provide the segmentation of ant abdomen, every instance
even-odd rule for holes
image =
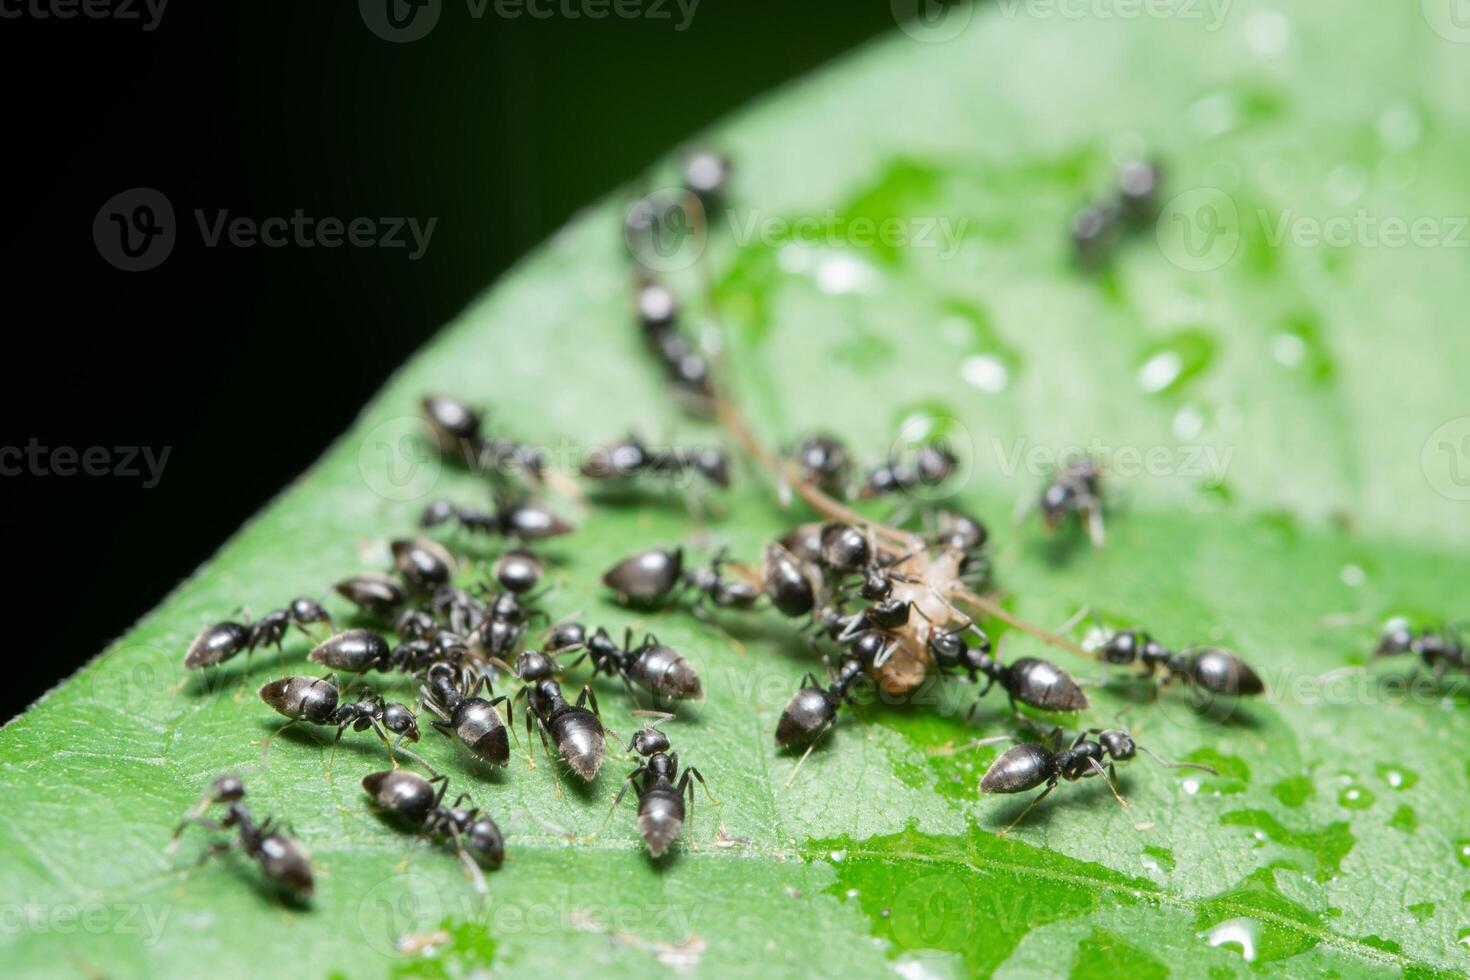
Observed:
[[[1187,672],[1193,683],[1204,690],[1217,694],[1250,696],[1263,693],[1265,686],[1260,677],[1234,653],[1223,648],[1209,647],[1196,652],[1188,661]]]
[[[352,629],[334,635],[316,646],[308,655],[308,659],[332,669],[352,673],[360,673],[377,669],[386,669],[391,660],[391,650],[385,638],[370,629]]]
[[[337,708],[339,692],[336,686],[320,678],[296,676],[279,679],[268,683],[261,687],[258,692],[263,702],[285,717],[317,724],[329,724]]]
[[[838,699],[825,689],[813,686],[804,686],[790,698],[778,722],[775,737],[776,745],[780,748],[802,747],[814,741],[834,722],[838,705]]]
[[[980,790],[985,793],[1015,793],[1028,791],[1058,775],[1055,754],[1035,743],[1019,743],[1008,749],[994,761],[981,780]]]
[[[693,666],[672,648],[664,645],[650,642],[637,651],[629,670],[630,677],[647,688],[655,694],[673,699],[698,700],[704,698],[700,680]]]
[[[1005,666],[1003,679],[1005,689],[1014,700],[1045,711],[1062,712],[1081,711],[1088,707],[1088,700],[1079,686],[1068,674],[1048,661],[1027,657],[1015,660]]]

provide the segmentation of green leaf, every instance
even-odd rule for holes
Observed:
[[[432,732],[421,747],[500,821],[511,851],[482,908],[450,852],[411,840],[370,813],[357,781],[385,760],[370,736],[348,734],[327,777],[328,739],[283,735],[262,768],[259,743],[276,726],[235,670],[173,690],[189,638],[242,604],[260,611],[383,563],[382,542],[408,531],[427,493],[476,500],[481,484],[416,453],[415,399],[433,389],[492,403],[496,431],[547,444],[564,459],[634,427],[650,438],[707,441],[717,434],[671,406],[629,320],[620,198],[596,206],[534,255],[401,372],[337,446],[123,639],[0,733],[0,954],[12,974],[461,975],[479,966],[550,975],[576,969],[629,977],[696,962],[714,975],[823,973],[1161,975],[1462,973],[1470,843],[1465,700],[1422,687],[1396,693],[1373,681],[1396,664],[1319,682],[1329,670],[1362,663],[1387,615],[1462,616],[1470,526],[1465,470],[1470,350],[1455,331],[1464,307],[1468,57],[1410,8],[1303,1],[1283,8],[1244,2],[1194,16],[1074,19],[1023,4],[986,6],[944,44],[899,34],[734,120],[711,137],[739,162],[729,215],[718,221],[702,266],[672,276],[696,320],[719,313],[739,399],[768,443],[826,427],[876,461],[916,413],[936,418],[969,464],[957,501],[988,518],[1007,606],[1033,622],[1054,626],[1086,602],[1111,622],[1142,622],[1167,641],[1229,644],[1265,675],[1271,694],[1221,720],[1193,713],[1180,693],[1094,688],[1086,725],[1124,720],[1162,757],[1208,762],[1219,777],[1136,761],[1119,771],[1125,811],[1098,781],[1065,785],[1004,839],[994,836],[1023,803],[976,792],[993,748],[944,756],[937,748],[1013,728],[996,693],[966,722],[969,688],[938,684],[907,705],[866,704],[845,718],[793,782],[770,737],[785,699],[816,661],[791,625],[769,613],[709,626],[680,611],[640,617],[610,604],[597,577],[617,556],[654,543],[725,544],[746,559],[794,520],[749,469],[703,527],[673,501],[586,511],[578,534],[547,549],[559,582],[548,612],[652,628],[696,662],[710,696],[668,727],[684,761],[704,771],[724,805],[697,804],[692,832],[668,861],[646,858],[627,801],[595,841],[565,839],[597,830],[623,772],[614,759],[591,789],[556,789],[548,766],[474,776]],[[285,909],[262,896],[255,868],[236,855],[205,862],[205,832],[166,857],[167,834],[212,775],[244,774],[255,811],[287,819],[317,860],[320,889],[310,910]],[[1072,210],[1107,187],[1113,154],[1144,147],[1167,164],[1169,207],[1095,275],[1073,268],[1064,232]],[[1115,506],[1102,551],[1008,518],[1068,446],[1105,454]],[[1354,225],[1347,245],[1311,245],[1292,229],[1357,215],[1440,222],[1437,245],[1391,247]],[[890,219],[940,245],[852,245],[855,218]],[[1003,653],[1052,657],[1086,680],[1099,668],[1011,631]],[[637,725],[616,685],[600,685],[608,723],[625,735]],[[848,240],[794,241],[781,223],[804,216]],[[240,439],[242,454],[270,452],[265,431]],[[430,950],[409,955],[402,937],[434,937]],[[306,642],[292,639],[287,667],[300,672]],[[707,271],[719,311],[696,301]],[[263,654],[253,681],[279,668]],[[960,238],[946,250],[939,218]]]

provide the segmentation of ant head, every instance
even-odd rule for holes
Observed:
[[[1129,733],[1119,730],[1105,730],[1098,735],[1098,741],[1108,756],[1116,760],[1121,761],[1133,758],[1136,752],[1136,745]]]
[[[324,622],[331,623],[331,616],[321,604],[315,600],[303,597],[299,597],[292,601],[288,610],[290,618],[298,624],[304,624]]]
[[[586,631],[583,624],[575,622],[560,623],[553,627],[545,643],[545,648],[549,651],[558,652],[583,646],[587,641]]]
[[[670,747],[670,742],[666,734],[650,726],[635,733],[631,743],[633,750],[646,757],[658,753],[667,752]]]
[[[1130,664],[1137,658],[1142,647],[1153,642],[1147,634],[1135,629],[1127,629],[1112,632],[1098,649],[1098,654],[1104,662],[1116,664]]]
[[[941,441],[926,444],[919,447],[915,457],[915,468],[919,481],[927,485],[935,485],[948,478],[958,466],[958,459],[946,443]]]
[[[383,725],[388,731],[405,737],[407,741],[416,742],[420,739],[415,715],[405,706],[399,703],[389,703],[384,707],[383,716]]]
[[[238,801],[244,797],[246,791],[242,781],[236,776],[232,774],[227,774],[218,777],[210,783],[206,796],[210,803],[225,803]]]
[[[531,650],[525,650],[517,658],[514,672],[518,678],[524,682],[538,682],[552,677],[558,669],[558,665],[554,659],[545,653]]]
[[[422,511],[419,520],[419,527],[427,528],[443,524],[453,519],[457,510],[449,500],[440,499],[432,502]]]
[[[1076,490],[1073,485],[1063,482],[1053,482],[1044,489],[1041,496],[1040,505],[1044,520],[1048,527],[1055,527],[1067,513],[1075,507],[1076,497]]]
[[[435,662],[429,666],[426,676],[426,680],[430,689],[437,699],[442,700],[456,692],[460,681],[459,673],[452,665],[442,662]]]

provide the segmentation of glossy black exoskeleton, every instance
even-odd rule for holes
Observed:
[[[1067,748],[1060,748],[1061,729],[1054,729],[1048,741],[1052,744],[1021,743],[1014,745],[995,760],[982,779],[979,789],[986,793],[1013,793],[1024,792],[1045,784],[1044,788],[1001,833],[1002,836],[1064,780],[1071,781],[1101,775],[1119,803],[1126,807],[1127,803],[1118,792],[1115,783],[1115,763],[1130,760],[1140,749],[1165,767],[1199,769],[1215,775],[1215,770],[1208,766],[1190,763],[1168,763],[1137,744],[1127,732],[1092,728],[1079,733]]]
[[[394,540],[390,545],[396,571],[410,591],[420,593],[427,592],[449,583],[458,569],[458,562],[450,552],[439,543],[425,538]]]
[[[685,797],[688,797],[688,817],[692,826],[694,799],[693,780],[697,780],[713,804],[720,805],[710,792],[702,775],[695,767],[685,767],[681,774],[677,752],[671,752],[668,736],[651,726],[635,733],[631,741],[631,748],[646,760],[627,776],[614,799],[609,815],[617,809],[630,784],[634,788],[638,804],[637,824],[650,855],[660,857],[676,838],[686,821]]]
[[[259,689],[259,696],[264,702],[293,723],[297,721],[338,728],[333,748],[349,728],[355,731],[372,730],[388,748],[391,758],[395,747],[403,741],[418,742],[419,734],[415,714],[403,704],[385,701],[382,696],[366,690],[359,692],[355,701],[339,703],[340,692],[334,677],[325,678],[297,676],[284,678],[267,683]]]
[[[605,753],[605,735],[598,713],[596,697],[590,688],[583,688],[574,705],[566,700],[558,683],[549,676],[524,686],[517,696],[527,695],[529,702],[526,725],[529,739],[534,724],[549,757],[553,755],[548,739],[556,745],[557,752],[575,774],[588,782],[595,777],[601,766]],[[584,706],[590,703],[591,710]]]
[[[830,494],[841,494],[845,492],[850,470],[850,459],[842,442],[834,436],[824,433],[815,433],[803,437],[789,452],[788,456],[796,466],[799,479]]]
[[[247,791],[240,779],[232,775],[224,775],[213,780],[197,805],[187,813],[174,832],[169,845],[170,853],[176,846],[181,834],[190,823],[216,831],[237,830],[237,843],[246,856],[259,865],[268,880],[288,895],[301,899],[309,898],[314,891],[314,880],[309,857],[304,847],[294,838],[274,829],[272,820],[268,819],[257,825],[242,800]],[[203,815],[210,806],[225,805],[224,818],[217,822],[206,819]]]
[[[676,481],[691,472],[696,472],[711,483],[723,488],[730,485],[728,457],[723,451],[712,447],[694,448],[649,448],[633,434],[618,442],[592,451],[581,467],[582,476],[596,480],[624,480],[640,476]]]
[[[362,781],[363,787],[375,805],[424,835],[448,838],[481,896],[487,892],[481,867],[498,868],[504,860],[505,848],[503,836],[494,821],[477,808],[462,808],[469,795],[461,794],[450,807],[443,806],[443,800],[448,788],[448,777],[437,774],[430,780],[410,770],[397,769],[368,774]]]
[[[280,653],[286,630],[293,625],[305,635],[310,636],[307,626],[319,623],[332,624],[331,616],[318,602],[305,598],[296,598],[287,607],[270,612],[252,622],[221,622],[205,628],[191,642],[184,659],[185,669],[194,669],[218,665],[242,653],[253,653],[260,645],[275,646]]]
[[[1233,652],[1222,647],[1205,647],[1176,653],[1155,640],[1149,633],[1138,629],[1125,629],[1108,634],[1096,651],[1100,659],[1111,665],[1139,666],[1146,677],[1159,672],[1161,684],[1178,682],[1210,694],[1234,696],[1251,696],[1263,693],[1266,687],[1258,674]]]
[[[1470,673],[1470,658],[1460,627],[1425,628],[1416,631],[1405,620],[1395,619],[1388,624],[1374,653],[1375,657],[1410,655],[1418,657],[1423,665],[1431,669],[1438,678],[1448,672]]]
[[[858,489],[857,496],[863,500],[924,487],[936,487],[950,477],[958,468],[959,462],[951,449],[941,441],[921,444],[914,450],[912,462],[893,459],[870,472]]]
[[[553,629],[545,645],[548,652],[580,652],[580,656],[565,666],[574,667],[584,656],[590,660],[595,672],[620,677],[628,684],[640,687],[659,697],[682,700],[698,700],[703,698],[702,685],[692,664],[670,647],[662,644],[649,632],[637,646],[633,646],[631,629],[627,630],[622,647],[601,627],[589,636],[581,623],[563,623]]]
[[[623,601],[641,605],[656,605],[676,598],[686,590],[693,590],[715,607],[742,610],[751,608],[760,597],[761,591],[749,582],[728,580],[722,570],[729,561],[722,550],[705,566],[691,570],[684,570],[682,547],[671,551],[656,549],[635,554],[617,564],[603,576],[603,583],[616,592]]]
[[[509,722],[514,723],[509,700],[506,696],[495,696],[487,676],[469,677],[442,662],[428,668],[425,686],[421,686],[423,708],[434,715],[433,727],[442,734],[453,739],[476,758],[500,767],[507,766],[509,759],[508,726],[501,718],[495,706],[505,705]],[[478,697],[482,685],[490,695],[489,699]]]
[[[453,522],[470,532],[509,537],[524,541],[541,540],[570,533],[574,527],[546,507],[533,501],[501,501],[493,511],[484,511],[458,506],[446,500],[437,500],[427,506],[420,516],[420,527],[427,528]]]
[[[1089,459],[1071,460],[1058,469],[1052,480],[1042,491],[1039,504],[1044,523],[1048,530],[1055,530],[1069,515],[1076,514],[1088,532],[1094,546],[1101,547],[1104,540],[1103,517],[1103,503],[1101,493],[1101,470],[1095,462]]]
[[[1036,658],[1024,657],[1003,665],[993,657],[991,642],[983,632],[971,625],[955,631],[933,631],[928,639],[928,650],[942,673],[961,671],[974,683],[982,675],[987,681],[979,695],[982,699],[994,686],[999,685],[1007,694],[1013,710],[1017,702],[1050,712],[1072,712],[1087,709],[1088,701],[1080,686],[1063,670],[1050,662]],[[979,641],[975,646],[965,642],[966,634],[978,635]]]
[[[333,587],[336,592],[359,608],[363,613],[377,619],[387,620],[399,612],[408,600],[408,593],[398,581],[385,575],[368,574],[356,576],[337,582]]]

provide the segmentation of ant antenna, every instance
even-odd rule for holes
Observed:
[[[1218,771],[1207,765],[1195,763],[1172,763],[1165,760],[1143,745],[1135,743],[1135,747],[1146,754],[1157,763],[1166,768],[1175,769],[1195,769],[1204,771],[1212,775],[1219,775]]]

